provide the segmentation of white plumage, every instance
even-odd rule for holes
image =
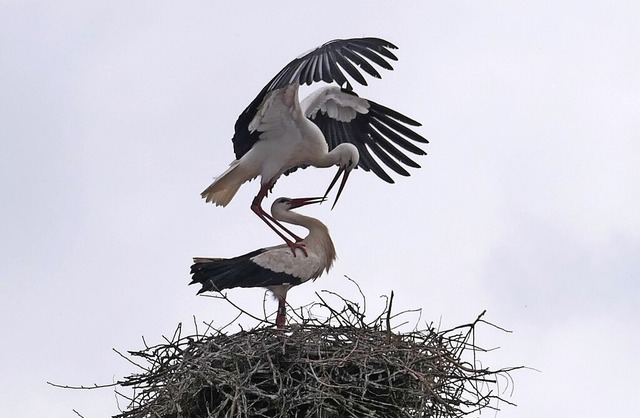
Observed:
[[[271,290],[279,302],[277,322],[278,326],[284,326],[286,295],[291,287],[317,278],[330,269],[336,257],[336,252],[327,227],[317,219],[299,214],[290,210],[305,205],[322,202],[325,198],[301,198],[295,199],[277,198],[271,208],[272,217],[279,221],[302,226],[308,230],[308,235],[298,243],[297,254],[293,253],[286,244],[257,250],[234,258],[195,258],[191,270],[193,277],[191,284],[200,282],[202,286],[198,293],[216,291],[238,287],[265,287]]]
[[[376,78],[381,77],[372,64],[391,70],[388,60],[398,60],[390,50],[397,48],[392,44],[377,37],[331,41],[290,62],[268,83],[237,119],[233,141],[236,158],[227,170],[202,192],[202,198],[217,205],[226,206],[243,183],[261,176],[261,186],[251,205],[252,210],[282,237],[294,254],[301,239],[264,211],[261,206],[262,201],[280,176],[307,166],[326,167],[336,165],[340,168],[326,191],[325,197],[339,178],[343,176],[334,204],[338,200],[351,170],[357,167],[373,172],[387,182],[394,182],[372,156],[371,151],[382,162],[397,173],[406,176],[410,174],[401,166],[420,167],[395,146],[418,155],[426,154],[410,141],[429,142],[406,126],[421,126],[417,122],[393,110],[356,95],[343,72],[363,85],[367,84],[360,70]],[[325,86],[308,96],[301,104],[298,96],[300,84],[311,84],[318,81],[335,82],[340,86]]]
[[[306,116],[312,120],[315,119],[317,112],[320,111],[328,116],[328,117],[340,122],[350,122],[355,119],[358,113],[363,114],[368,113],[369,103],[367,100],[354,95],[343,93],[339,87],[333,86],[328,86],[317,90],[309,95],[302,101],[301,106]]]

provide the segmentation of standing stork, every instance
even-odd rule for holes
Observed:
[[[392,179],[372,156],[370,150],[384,164],[400,175],[410,176],[402,165],[417,168],[421,167],[395,146],[420,156],[426,153],[412,142],[427,143],[429,142],[407,126],[421,126],[418,122],[396,111],[360,97],[353,91],[345,73],[363,86],[367,83],[360,70],[376,78],[382,78],[372,63],[388,70],[393,69],[388,60],[398,60],[391,50],[398,48],[387,41],[377,38],[360,38],[331,41],[293,60],[274,77],[240,115],[235,125],[235,132],[232,139],[236,158],[230,167],[200,194],[207,201],[226,207],[242,184],[257,177],[261,176],[261,187],[250,208],[285,241],[294,254],[301,239],[262,210],[261,203],[280,176],[308,166],[325,167],[336,165],[340,168],[325,192],[325,198],[339,178],[343,177],[334,202],[334,207],[353,168],[360,167],[366,171],[372,171],[386,182],[393,183]],[[320,81],[338,84],[322,87],[300,102],[298,97],[300,85]],[[276,226],[291,236],[295,242],[286,237]]]
[[[299,242],[305,249],[306,257],[295,257],[286,244],[256,250],[234,258],[194,258],[194,263],[191,267],[192,280],[190,284],[201,283],[202,287],[197,294],[207,291],[218,291],[238,287],[250,288],[255,287],[267,287],[278,300],[276,323],[279,328],[284,326],[286,318],[286,297],[288,290],[292,287],[318,277],[331,268],[336,257],[336,252],[327,227],[317,219],[299,214],[290,210],[306,205],[323,202],[326,198],[301,198],[293,199],[281,197],[275,200],[271,208],[271,216],[279,221],[301,226],[308,230],[308,235]]]

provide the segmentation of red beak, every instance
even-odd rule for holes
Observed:
[[[342,167],[338,167],[340,168],[331,182],[327,190],[324,195],[324,198],[326,198],[328,194],[333,187],[336,183],[341,174],[345,173],[344,174],[340,185],[333,205],[331,209],[333,209],[337,203],[338,200],[347,181],[348,177],[350,173],[350,170],[346,170]]]
[[[290,199],[290,202],[291,208],[296,208],[307,205],[320,203],[326,200],[326,197],[312,197],[308,198],[294,198]]]

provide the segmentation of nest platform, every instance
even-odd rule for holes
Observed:
[[[165,343],[129,352],[130,361],[142,369],[141,373],[132,374],[116,384],[131,389],[134,395],[126,396],[116,391],[130,403],[116,418],[294,417],[459,417],[472,414],[486,408],[497,409],[500,403],[511,404],[500,396],[499,378],[511,383],[509,372],[519,367],[494,370],[480,367],[476,355],[485,351],[475,345],[475,332],[479,324],[490,324],[482,319],[483,313],[471,323],[443,331],[436,330],[431,326],[402,333],[395,332],[389,324],[403,314],[391,315],[391,296],[383,313],[368,323],[359,305],[342,299],[339,310],[322,301],[305,308],[305,314],[290,315],[288,327],[279,330],[266,321],[252,329],[228,334],[209,325],[205,332],[183,337],[181,325]],[[320,309],[329,314],[320,319],[311,313]]]

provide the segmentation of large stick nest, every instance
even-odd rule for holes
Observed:
[[[340,310],[330,306],[323,299],[290,315],[288,328],[278,330],[266,320],[253,329],[228,334],[209,325],[205,332],[183,337],[180,325],[172,338],[164,343],[128,353],[135,358],[143,359],[146,364],[134,363],[144,371],[131,375],[116,384],[133,389],[133,395],[127,397],[130,406],[116,418],[275,417],[460,417],[488,407],[496,410],[500,397],[497,378],[504,377],[509,386],[509,369],[494,370],[478,367],[477,353],[485,351],[474,345],[477,324],[490,324],[481,319],[484,313],[471,323],[443,331],[436,331],[432,326],[403,333],[394,332],[389,324],[405,313],[391,315],[392,294],[383,313],[369,323],[365,322],[364,309],[357,304],[340,298]],[[326,314],[322,319],[313,313],[319,310]]]

